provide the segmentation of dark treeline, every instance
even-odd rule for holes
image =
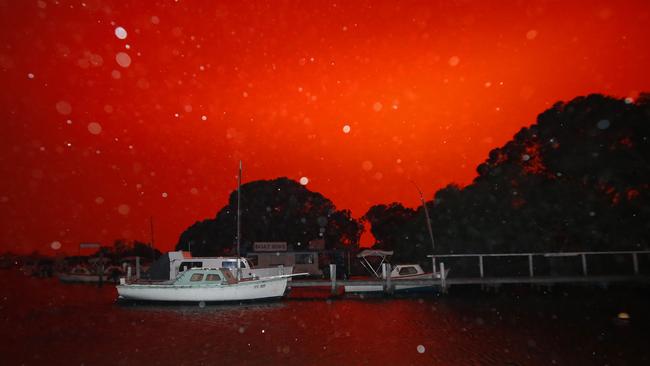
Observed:
[[[463,188],[453,184],[436,192],[434,200],[427,203],[431,216],[437,253],[483,253],[590,250],[623,250],[647,248],[647,236],[650,226],[650,210],[648,188],[650,173],[650,153],[648,142],[650,127],[650,101],[646,94],[633,103],[598,95],[577,98],[568,103],[558,103],[538,116],[536,124],[522,129],[505,145],[491,151],[487,160],[477,167],[478,174],[473,183]],[[396,250],[396,257],[421,258],[432,251],[422,207],[414,210],[393,204],[373,206],[365,216],[381,248]]]
[[[136,240],[132,241],[124,239],[116,239],[114,242],[112,247],[102,247],[92,256],[98,256],[101,252],[104,256],[115,259],[130,257],[141,257],[145,259],[157,259],[162,254],[159,250],[152,247],[151,243],[147,243]]]
[[[491,151],[487,160],[477,167],[478,175],[470,185],[462,187],[452,184],[436,192],[434,199],[427,202],[433,226],[436,253],[482,253],[590,250],[628,250],[648,247],[646,237],[650,227],[650,199],[648,188],[650,173],[650,154],[648,138],[650,134],[650,96],[643,94],[634,102],[597,95],[577,98],[567,103],[558,103],[538,116],[536,123],[519,131],[509,143]],[[348,211],[337,211],[331,201],[285,178],[254,182],[242,186],[242,240],[248,248],[255,241],[285,241],[292,243],[324,237],[329,248],[356,246],[365,221],[378,242],[374,247],[395,250],[395,260],[421,260],[432,251],[423,208],[410,209],[397,202],[372,206],[361,220],[354,220]],[[191,244],[193,254],[202,255],[229,253],[234,244],[236,195],[232,193],[228,204],[212,219],[196,223],[181,235],[177,248],[187,250]]]

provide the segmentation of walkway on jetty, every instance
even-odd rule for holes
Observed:
[[[449,263],[446,267],[452,269],[447,276],[442,275],[437,278],[423,279],[392,279],[386,276],[382,279],[358,279],[336,280],[336,265],[330,264],[330,280],[292,280],[289,285],[293,288],[308,287],[329,288],[332,294],[337,294],[341,288],[350,285],[370,285],[379,286],[388,294],[393,294],[396,284],[429,287],[444,293],[453,285],[469,285],[496,286],[507,284],[551,285],[556,284],[600,284],[623,283],[650,284],[650,251],[610,251],[606,252],[521,253],[489,254],[454,254],[429,256],[436,273],[445,274],[445,260]],[[454,275],[454,264],[460,265],[463,273],[476,272],[476,276]],[[382,273],[390,273],[391,265],[385,262]],[[490,272],[498,272],[500,275],[490,275]],[[513,273],[503,275],[504,271]],[[439,270],[435,264],[439,262]],[[475,262],[473,267],[471,262]]]

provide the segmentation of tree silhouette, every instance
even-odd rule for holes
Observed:
[[[287,178],[280,178],[272,180],[259,180],[242,185],[241,211],[242,243],[242,253],[251,250],[254,241],[285,241],[296,250],[306,249],[309,240],[323,238],[328,249],[349,248],[358,246],[360,235],[364,228],[361,222],[352,218],[349,210],[337,210],[332,202],[317,192],[313,192],[296,182]],[[182,233],[176,248],[190,251],[195,255],[232,254],[236,241],[236,226],[237,192],[233,191],[229,198],[229,203],[218,212],[215,218],[197,222]]]
[[[650,177],[650,98],[644,93],[634,102],[594,94],[577,98],[567,103],[558,103],[538,116],[536,124],[523,128],[504,146],[493,149],[486,160],[477,167],[478,176],[466,188],[450,185],[436,192],[434,200],[427,202],[432,217],[437,253],[490,252],[508,252],[635,249],[647,247],[646,234],[650,228],[650,198],[648,192]],[[427,235],[421,206],[413,215],[404,215],[405,209],[398,202],[388,206],[376,205],[366,215],[379,248],[404,249],[413,260],[432,251],[426,245]]]

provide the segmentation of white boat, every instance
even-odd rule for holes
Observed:
[[[303,274],[275,276],[257,279],[245,279],[238,281],[228,268],[192,268],[183,272],[173,281],[149,283],[127,283],[123,278],[117,288],[119,299],[142,301],[200,302],[213,302],[259,300],[283,297],[287,287],[287,281],[290,277]]]
[[[389,274],[383,273],[383,264],[388,262],[388,257],[393,255],[394,251],[372,250],[368,249],[360,252],[357,256],[360,260],[362,265],[367,269],[373,279],[380,280],[384,280],[388,274],[395,287],[395,291],[409,291],[432,290],[432,286],[428,286],[407,284],[399,284],[399,280],[428,279],[441,279],[441,273],[425,272],[419,264],[399,264],[394,266]],[[345,292],[350,293],[379,292],[385,291],[384,290],[382,281],[375,284],[358,284],[345,285]],[[445,277],[449,270],[445,269]]]

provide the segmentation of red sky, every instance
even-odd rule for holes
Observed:
[[[0,1],[0,20],[0,250],[55,252],[51,245],[73,254],[80,242],[112,243],[115,238],[149,240],[149,217],[154,216],[157,248],[171,250],[181,232],[195,221],[214,216],[236,186],[237,160],[244,160],[244,182],[285,176],[297,180],[306,176],[309,189],[319,192],[359,217],[373,204],[399,201],[414,207],[420,200],[409,180],[417,181],[428,199],[448,183],[468,184],[475,177],[475,168],[493,147],[500,146],[555,102],[594,92],[633,98],[650,87],[649,57],[650,1],[341,1],[156,1]]]

